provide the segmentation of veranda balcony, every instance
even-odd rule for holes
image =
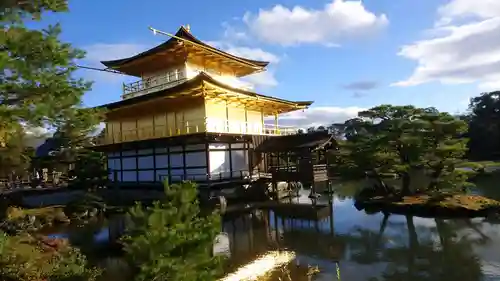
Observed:
[[[125,99],[131,98],[151,93],[156,92],[170,88],[183,83],[187,80],[185,72],[179,69],[180,70],[174,70],[165,74],[151,77],[131,83],[127,84],[123,84],[123,91],[122,98]]]
[[[162,138],[199,133],[205,132],[218,133],[238,134],[261,135],[285,135],[296,134],[299,129],[287,126],[279,126],[268,124],[244,122],[227,120],[212,118],[205,118],[203,119],[179,122],[174,126],[158,125],[154,126],[150,126],[108,134],[107,131],[98,141],[97,145],[106,145],[110,144]]]

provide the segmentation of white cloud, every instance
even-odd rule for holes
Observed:
[[[100,61],[120,59],[128,57],[137,54],[146,50],[151,46],[143,44],[124,43],[112,44],[101,43],[97,43],[83,48],[87,53],[85,59],[89,61],[99,63]]]
[[[42,127],[33,127],[25,125],[24,127],[25,131],[25,135],[23,141],[25,146],[29,147],[36,148],[45,142],[46,139],[52,136],[52,132],[46,128]]]
[[[90,45],[81,48],[87,52],[86,56],[80,64],[84,66],[88,66],[101,69],[106,68],[99,62],[102,61],[120,59],[129,57],[149,49],[152,46],[144,44],[122,43],[118,43],[114,44],[110,43],[98,43]],[[88,78],[95,80],[110,82],[122,82],[126,80],[126,76],[99,71],[85,70]]]
[[[411,76],[405,80],[392,84],[398,86],[411,86],[436,81],[444,84],[479,83],[480,88],[487,90],[500,87],[500,36],[500,1],[492,0],[452,0],[446,5],[439,7],[438,12],[439,16],[430,32],[433,36],[402,47],[399,53],[400,56],[416,61],[418,65]]]
[[[438,12],[443,19],[448,19],[452,21],[457,18],[469,17],[488,18],[497,17],[500,13],[500,1],[494,0],[473,0],[453,0],[438,9]]]
[[[260,48],[254,48],[243,46],[237,46],[231,43],[224,41],[210,41],[206,43],[217,48],[229,53],[237,56],[255,60],[267,61],[272,64],[276,64],[280,62],[280,57],[272,53],[265,51]],[[271,68],[263,72],[256,73],[243,78],[246,81],[252,84],[257,86],[261,86],[272,87],[278,85],[278,82],[275,77],[273,69],[271,65]]]
[[[232,25],[227,22],[223,22],[221,26],[225,29],[223,35],[225,39],[232,42],[247,41],[250,39],[249,35],[244,31],[239,30]],[[239,18],[234,18],[233,20],[237,21],[241,20]]]
[[[385,14],[377,15],[367,10],[361,1],[333,0],[320,10],[309,9],[301,6],[296,6],[290,9],[281,5],[277,5],[267,11],[262,9],[255,15],[247,12],[243,18],[251,33],[260,39],[267,42],[285,45],[293,45],[303,43],[319,43],[329,46],[337,46],[340,40],[366,37],[375,33],[386,26],[389,22]]]
[[[279,116],[279,125],[303,128],[322,126],[328,126],[334,123],[341,123],[351,118],[356,117],[359,111],[365,110],[364,108],[356,107],[346,107],[324,106],[319,107],[312,107],[303,111],[296,111],[285,114]],[[270,119],[265,123],[271,122],[271,117]]]
[[[267,61],[271,63],[278,63],[281,59],[276,55],[266,51],[260,48],[254,48],[242,46],[237,46],[231,43],[224,41],[206,41],[206,43],[212,46],[222,50],[229,53],[233,55],[255,60]]]
[[[273,87],[278,85],[278,82],[274,75],[274,70],[267,70],[265,71],[250,75],[246,77],[242,78],[242,80],[246,81],[254,85],[268,87]]]

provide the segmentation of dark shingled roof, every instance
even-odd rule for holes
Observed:
[[[256,148],[256,151],[263,152],[280,152],[295,151],[305,149],[315,150],[322,149],[329,149],[330,147],[335,141],[332,135],[325,131],[318,131],[316,132],[300,134],[271,137],[267,139]]]
[[[240,57],[229,54],[211,46],[203,42],[192,35],[187,29],[182,26],[175,34],[175,36],[195,43],[204,47],[222,56],[242,62],[251,66],[262,68],[266,67],[269,63],[269,62],[253,60]],[[121,66],[127,63],[162,51],[167,50],[176,44],[180,40],[172,37],[165,42],[151,49],[128,58],[106,61],[100,61],[107,67],[112,68]]]
[[[55,138],[51,137],[49,138],[47,138],[44,143],[37,147],[35,151],[35,157],[46,157],[51,155],[49,154],[53,151],[57,150],[58,148],[57,140]]]
[[[311,105],[314,101],[290,101],[286,100],[263,95],[242,89],[236,88],[231,87],[213,78],[209,75],[201,71],[198,75],[192,78],[183,83],[170,88],[164,90],[135,97],[122,100],[104,105],[100,106],[101,108],[116,109],[125,106],[147,101],[164,96],[172,95],[192,86],[198,85],[200,82],[205,81],[220,87],[225,88],[232,91],[250,96],[263,98],[280,102],[292,104],[296,104],[298,106],[302,106],[306,107]]]

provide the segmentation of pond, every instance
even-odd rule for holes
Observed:
[[[337,280],[339,272],[342,280],[357,281],[376,280],[435,281],[479,281],[500,280],[500,221],[490,221],[483,219],[432,219],[397,215],[369,214],[355,209],[352,197],[356,188],[362,183],[356,182],[335,184],[337,192],[331,199],[333,206],[331,216],[320,221],[301,221],[278,217],[271,212],[260,211],[231,219],[224,222],[224,231],[229,235],[231,260],[235,266],[244,265],[272,250],[279,249],[286,249],[294,253],[294,258],[288,262],[301,266],[308,265],[317,266],[320,271],[312,280]],[[486,178],[479,182],[475,192],[500,200],[499,178]],[[105,241],[109,232],[105,230],[100,232],[89,231],[95,240]],[[308,191],[302,190],[300,198],[294,200],[308,201]],[[329,197],[322,196],[317,203],[329,203]],[[292,276],[292,280],[305,280],[301,278]],[[79,235],[71,235],[76,239]],[[72,230],[78,232],[83,230]]]

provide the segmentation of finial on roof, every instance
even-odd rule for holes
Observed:
[[[191,25],[187,24],[183,27],[189,32],[190,32],[190,26]]]

